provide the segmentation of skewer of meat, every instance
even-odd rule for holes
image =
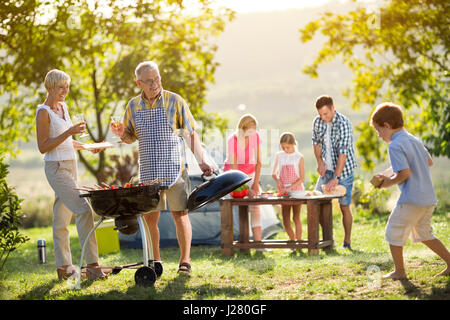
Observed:
[[[82,188],[84,188],[92,190],[96,190],[97,189],[92,187],[86,186],[82,186]]]
[[[111,189],[111,186],[104,182],[101,182],[101,184],[109,189]]]
[[[91,191],[94,189],[90,188],[89,189],[87,188],[73,188],[74,190],[87,191]]]

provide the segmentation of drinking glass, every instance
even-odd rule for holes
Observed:
[[[122,124],[122,116],[113,115],[115,116],[111,116],[111,124],[115,129],[119,129],[121,124]],[[118,141],[121,139],[118,136],[114,135],[114,141]]]
[[[84,115],[82,114],[78,114],[74,116],[73,117],[74,123],[78,124],[78,123],[82,122],[86,122],[84,118]],[[78,137],[83,138],[87,137],[90,135],[86,132],[82,134]]]

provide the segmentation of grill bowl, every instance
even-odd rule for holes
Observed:
[[[101,190],[93,190],[79,196],[82,197],[89,197],[93,210],[100,216],[117,218],[118,217],[134,216],[146,213],[155,209],[156,209],[160,199],[160,190],[167,188],[163,187],[158,184],[151,184],[153,185],[124,188]]]

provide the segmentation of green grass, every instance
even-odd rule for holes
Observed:
[[[162,249],[164,272],[161,278],[156,281],[154,287],[144,288],[135,285],[133,269],[124,270],[104,281],[81,280],[81,290],[70,290],[66,281],[58,281],[55,268],[51,227],[21,230],[32,239],[12,253],[0,278],[0,299],[41,299],[56,300],[79,299],[191,299],[214,300],[236,299],[241,300],[270,299],[445,299],[450,299],[450,277],[435,277],[446,265],[422,244],[408,244],[405,249],[405,258],[409,280],[404,282],[378,279],[380,275],[392,270],[393,266],[387,243],[384,239],[384,229],[387,217],[365,217],[355,216],[352,234],[354,251],[350,252],[341,248],[343,233],[339,212],[334,212],[334,235],[337,247],[329,252],[322,251],[316,256],[308,256],[305,250],[300,252],[278,249],[268,252],[235,253],[234,257],[223,257],[219,246],[193,246],[191,256],[193,269],[190,276],[176,274],[179,255],[178,248]],[[100,256],[101,265],[118,265],[142,261],[142,250],[126,249],[117,253]],[[450,247],[450,237],[448,233],[449,214],[441,213],[433,217],[433,228],[436,236],[442,240],[446,246]],[[47,240],[48,264],[40,265],[37,261],[36,241],[39,237]],[[72,251],[74,264],[78,264],[80,248],[75,225],[70,225]],[[306,215],[302,211],[303,233],[306,238]],[[381,271],[373,274],[368,272],[374,265]],[[286,233],[280,232],[275,238],[286,238]]]

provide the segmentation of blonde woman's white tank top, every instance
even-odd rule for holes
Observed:
[[[48,112],[50,120],[50,128],[49,137],[53,138],[58,136],[64,132],[73,125],[69,116],[67,106],[65,103],[63,103],[64,119],[60,118],[56,113],[52,111],[50,107],[44,104],[38,105],[36,112],[36,117],[39,110],[44,109]],[[44,160],[47,161],[55,161],[72,160],[76,160],[76,156],[75,151],[73,146],[72,137],[70,136],[55,148],[45,153]]]

